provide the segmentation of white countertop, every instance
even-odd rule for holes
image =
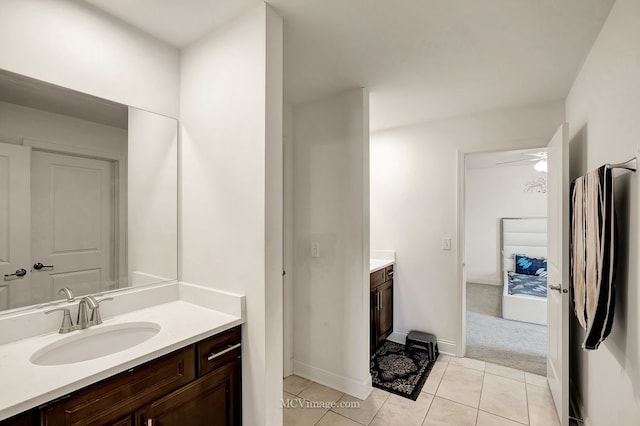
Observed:
[[[391,265],[395,264],[395,260],[389,259],[370,259],[370,273],[372,273]]]
[[[91,360],[56,366],[44,366],[32,364],[30,360],[31,355],[39,349],[51,343],[83,331],[81,330],[66,334],[50,333],[0,345],[0,373],[2,390],[0,394],[0,420],[2,420],[121,372],[243,323],[242,317],[229,314],[181,300],[177,300],[115,316],[104,320],[103,324],[91,328],[91,329],[129,322],[155,322],[162,328],[157,334],[148,340],[120,352]]]

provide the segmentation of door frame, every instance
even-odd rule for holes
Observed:
[[[465,150],[458,148],[457,151],[457,223],[457,248],[456,279],[458,283],[458,305],[459,313],[458,317],[461,321],[458,328],[459,332],[458,337],[457,356],[462,357],[466,356],[466,249],[466,230],[465,226],[466,218],[466,207],[465,203],[466,193],[466,173],[465,160],[467,155],[472,154],[525,150],[532,149],[546,149],[546,143],[540,140],[540,145],[534,146],[535,145],[519,147],[509,146],[501,148],[489,149],[475,149]]]
[[[293,266],[293,153],[292,138],[285,133],[282,144],[283,164],[283,274],[283,376],[286,377],[294,373],[293,362],[294,353],[293,346]]]
[[[128,278],[126,231],[127,233],[127,169],[126,152],[108,152],[50,141],[31,139],[24,138],[23,146],[29,146],[34,150],[66,155],[71,155],[112,162],[114,167],[114,177],[116,181],[114,186],[113,201],[114,210],[113,225],[114,232],[112,253],[114,261],[113,270],[113,275],[115,287],[108,289],[121,288],[122,280]]]

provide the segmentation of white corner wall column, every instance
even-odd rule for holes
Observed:
[[[369,143],[368,92],[363,89],[353,89],[321,100],[294,106],[293,113],[293,329],[294,373],[363,399],[371,392],[371,379],[369,371]]]
[[[243,354],[243,423],[250,425],[281,425],[282,367],[282,143],[282,19],[265,4],[260,4],[243,15],[182,50],[181,86],[182,202],[181,280],[246,296],[246,323],[242,326]]]

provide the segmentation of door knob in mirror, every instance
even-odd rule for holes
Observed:
[[[45,265],[39,262],[33,265],[33,269],[38,270],[40,270],[44,268],[53,269],[54,267],[54,265]]]
[[[7,281],[15,279],[19,279],[23,277],[27,274],[27,271],[26,270],[21,268],[22,269],[15,270],[17,271],[13,274],[6,274],[4,275],[4,279]]]

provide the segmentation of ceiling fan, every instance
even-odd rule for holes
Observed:
[[[516,163],[526,163],[535,162],[534,166],[535,170],[542,172],[547,172],[547,152],[543,151],[533,153],[523,153],[520,155],[528,156],[532,158],[524,158],[520,159],[501,162],[497,162],[496,165]]]

